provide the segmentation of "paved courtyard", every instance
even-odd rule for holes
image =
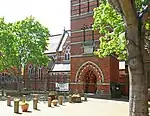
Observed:
[[[12,103],[12,107],[7,106],[7,102],[5,101],[0,101],[0,116],[55,116],[53,115],[58,116],[128,116],[128,102],[118,101],[107,100],[99,99],[88,98],[88,100],[87,102],[77,103],[69,103],[67,102],[62,105],[57,106],[53,107],[47,107],[47,103],[46,101],[44,102],[42,101],[38,103],[38,109],[40,110],[33,110],[32,106],[32,101],[29,102],[30,106],[29,107],[29,112],[22,112],[20,108],[19,110],[20,114],[15,114],[14,112],[13,101]]]

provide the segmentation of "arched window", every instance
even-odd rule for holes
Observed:
[[[31,64],[29,64],[28,67],[28,78],[31,78],[32,74],[32,68],[33,68]]]
[[[38,69],[38,79],[42,79],[42,68],[44,68],[39,66]]]
[[[65,53],[64,60],[70,60],[70,48],[69,44],[66,48]]]

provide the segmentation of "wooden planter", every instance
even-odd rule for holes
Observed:
[[[51,101],[52,100],[56,99],[56,95],[48,95],[48,97],[51,97]]]
[[[58,100],[53,100],[52,102],[54,106],[57,106]]]
[[[21,107],[22,108],[22,112],[27,112],[29,107],[29,104],[22,104]]]
[[[75,94],[73,95],[72,96],[72,102],[75,103],[81,103],[81,96],[77,94],[78,95]]]

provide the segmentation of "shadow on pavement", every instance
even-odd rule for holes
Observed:
[[[32,111],[27,111],[24,113],[32,113]]]
[[[101,99],[109,100],[120,101],[129,102],[128,96],[123,96],[119,98],[101,98],[100,96],[94,95],[87,95],[88,98]]]
[[[42,111],[39,109],[33,109],[36,111]]]
[[[21,113],[14,113],[17,114],[23,114]]]

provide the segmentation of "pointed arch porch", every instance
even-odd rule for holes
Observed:
[[[88,70],[92,70],[94,73],[97,79],[97,83],[105,82],[104,81],[104,75],[101,69],[98,65],[93,62],[89,61],[86,62],[80,66],[78,70],[77,71],[75,78],[75,82],[81,82],[79,83],[83,82],[84,75],[86,74]]]

